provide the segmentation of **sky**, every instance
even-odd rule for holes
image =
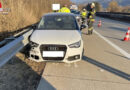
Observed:
[[[80,3],[84,2],[88,2],[88,3],[96,1],[100,2],[104,2],[108,1],[107,2],[112,0],[70,0],[77,3],[81,2]],[[118,1],[123,1],[121,0],[115,0]]]
[[[89,2],[93,2],[93,1],[101,1],[101,0],[70,0],[77,3],[88,2],[89,3]],[[102,0],[103,1],[103,0]]]
[[[82,3],[90,3],[96,1],[103,5],[103,7],[106,7],[110,1],[113,1],[111,0],[71,0],[72,2],[76,2],[77,4]],[[118,5],[125,6],[130,6],[130,0],[114,0],[116,1],[120,4]]]

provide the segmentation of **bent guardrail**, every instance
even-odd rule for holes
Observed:
[[[13,40],[0,48],[0,68],[2,66],[7,62],[18,52],[25,46],[29,43],[28,38],[31,34],[33,31],[34,30],[31,30],[22,35],[16,38],[13,39],[15,40]],[[2,42],[5,43],[5,42],[6,41]]]

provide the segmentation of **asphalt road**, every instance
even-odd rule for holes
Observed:
[[[83,36],[85,52],[83,59],[79,62],[70,64],[60,63],[47,63],[40,82],[37,90],[130,90],[130,60],[123,55],[117,50],[110,45],[96,34],[94,33],[92,36],[86,35],[85,36],[86,30],[83,31]],[[97,27],[97,23],[95,23],[95,30],[108,39],[112,42],[120,47],[129,53],[130,51],[130,42],[124,42],[120,40],[124,38],[124,36],[126,31],[129,24],[111,20],[106,19],[102,19],[103,21],[103,26],[100,28]],[[98,21],[101,18],[97,18]]]
[[[122,41],[123,40],[128,29],[129,26],[130,28],[130,23],[126,23],[119,21],[113,20],[102,18],[97,17],[96,20],[95,26],[96,28],[97,33],[98,32],[103,36],[108,39],[115,44],[130,54],[130,41],[124,41],[126,42]],[[102,27],[98,28],[97,27],[98,21],[101,20],[102,22]]]

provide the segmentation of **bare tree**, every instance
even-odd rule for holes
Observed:
[[[97,12],[99,12],[103,10],[103,9],[102,5],[98,2],[94,2],[95,4],[95,8]]]
[[[121,6],[119,6],[117,1],[113,0],[109,3],[107,10],[107,11],[112,12],[121,12],[122,10]]]

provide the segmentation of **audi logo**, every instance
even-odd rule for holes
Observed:
[[[48,47],[48,50],[51,51],[58,51],[58,47]]]

